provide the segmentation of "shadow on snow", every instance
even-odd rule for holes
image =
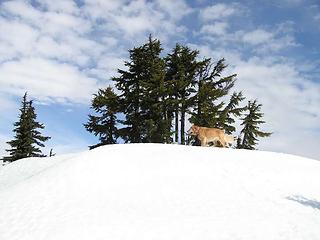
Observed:
[[[320,202],[315,200],[311,200],[306,198],[302,196],[296,195],[292,196],[286,197],[286,199],[297,202],[305,206],[308,206],[313,208],[316,209],[320,210]]]

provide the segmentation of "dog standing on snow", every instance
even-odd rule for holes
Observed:
[[[197,137],[200,141],[201,142],[201,146],[208,146],[209,142],[213,142],[216,147],[218,143],[222,145],[222,147],[228,147],[228,144],[232,144],[235,140],[235,137],[231,136],[232,135],[225,134],[225,131],[220,129],[215,128],[199,127],[201,126],[192,125],[190,129],[187,131],[188,135],[192,135]]]

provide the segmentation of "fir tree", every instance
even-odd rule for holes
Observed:
[[[234,125],[235,123],[235,118],[237,118],[241,116],[243,111],[244,112],[247,108],[247,106],[241,107],[239,107],[240,102],[244,100],[245,98],[241,92],[238,93],[234,92],[231,96],[229,103],[226,106],[220,113],[219,124],[218,124],[220,128],[224,129],[227,134],[231,134],[236,131],[236,129]]]
[[[135,143],[144,142],[170,142],[171,128],[171,119],[168,115],[167,106],[167,97],[165,82],[165,64],[163,60],[160,56],[162,50],[160,40],[152,39],[151,34],[148,42],[142,46],[129,50],[130,61],[124,63],[128,70],[118,70],[120,76],[112,78],[116,83],[116,87],[122,95],[119,96],[121,109],[125,116],[125,120],[121,121],[124,126],[120,131],[122,138],[127,142]]]
[[[191,115],[190,121],[195,124],[200,126],[221,128],[225,120],[226,122],[226,117],[223,117],[222,115],[224,103],[221,99],[222,97],[226,96],[234,85],[236,74],[230,75],[222,78],[222,73],[227,66],[224,59],[219,60],[214,66],[211,62],[211,59],[205,59],[201,64],[199,71],[197,82],[197,91],[195,96],[193,96],[193,101],[195,105],[194,110]],[[226,110],[229,108],[225,108]]]
[[[198,51],[192,50],[188,47],[177,44],[170,55],[166,58],[167,70],[166,78],[169,86],[169,97],[171,101],[171,108],[174,112],[175,124],[175,142],[178,142],[179,134],[179,114],[180,116],[180,138],[181,144],[185,144],[185,130],[186,114],[192,105],[191,94],[195,91],[194,88],[195,80],[198,68],[198,63],[196,59],[199,53]]]
[[[23,97],[22,104],[20,111],[19,120],[14,123],[14,127],[15,139],[7,142],[11,147],[11,149],[6,150],[10,156],[4,157],[3,160],[10,162],[23,158],[30,157],[43,157],[45,156],[42,152],[39,147],[43,147],[46,146],[42,143],[50,139],[49,137],[42,136],[38,129],[44,129],[44,125],[36,121],[37,116],[34,109],[32,101],[27,101],[27,93],[25,93]]]
[[[121,92],[120,97],[119,95],[120,110],[125,116],[125,120],[121,120],[121,124],[125,126],[119,130],[120,135],[126,141],[124,142],[138,143],[142,142],[142,126],[143,118],[140,114],[142,101],[142,89],[143,71],[144,67],[143,62],[143,47],[140,47],[129,50],[130,60],[125,62],[124,64],[129,70],[124,70],[118,69],[119,77],[115,77],[112,79],[115,83],[116,88]]]
[[[264,132],[259,130],[259,125],[265,123],[262,119],[263,115],[261,111],[261,107],[262,105],[257,103],[256,99],[254,102],[249,101],[248,103],[247,110],[248,108],[248,113],[242,120],[244,121],[240,124],[244,127],[241,131],[241,136],[238,138],[241,139],[237,141],[237,148],[240,148],[254,150],[256,145],[258,141],[258,137],[267,137],[271,135],[273,133]]]
[[[141,115],[143,116],[145,124],[144,125],[145,131],[144,142],[154,142],[159,143],[166,142],[170,142],[171,128],[171,119],[167,117],[167,104],[166,97],[167,95],[165,87],[165,61],[159,56],[162,50],[160,41],[152,38],[150,34],[148,43],[143,45],[144,53],[144,76],[141,82],[143,95],[142,94]]]
[[[91,108],[98,114],[98,116],[94,115],[89,115],[88,123],[84,124],[85,128],[96,136],[99,136],[99,143],[88,148],[92,149],[104,145],[109,144],[113,144],[117,143],[118,134],[118,130],[116,126],[117,124],[117,117],[116,115],[119,111],[119,104],[118,97],[113,91],[111,87],[104,89],[99,89],[98,93],[94,95]]]

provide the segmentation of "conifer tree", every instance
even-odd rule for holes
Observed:
[[[129,50],[130,59],[129,61],[125,61],[124,65],[129,69],[127,70],[118,69],[119,77],[113,77],[112,79],[115,83],[116,88],[122,93],[119,95],[120,111],[125,115],[125,119],[119,122],[125,126],[118,131],[125,142],[138,143],[142,142],[142,125],[143,119],[140,114],[142,99],[142,80],[143,65],[142,61],[143,53],[143,47],[133,48],[134,49]]]
[[[234,92],[231,96],[229,103],[227,104],[225,108],[221,111],[219,119],[219,124],[218,124],[220,128],[224,129],[227,134],[230,134],[236,131],[236,129],[234,125],[235,123],[235,119],[233,118],[237,118],[241,116],[243,111],[244,112],[247,108],[247,106],[241,107],[239,107],[240,102],[244,100],[245,98],[242,93],[243,92],[236,93],[238,92]]]
[[[241,131],[241,136],[238,138],[241,139],[237,141],[237,148],[240,148],[254,150],[256,145],[258,141],[258,137],[267,137],[271,135],[273,133],[264,132],[259,130],[259,125],[265,123],[262,119],[263,115],[261,111],[261,107],[262,105],[257,103],[257,100],[252,101],[254,102],[249,101],[247,106],[248,112],[248,113],[242,120],[244,121],[240,124],[244,127]]]
[[[234,85],[236,74],[230,75],[222,78],[222,73],[227,66],[224,59],[219,60],[214,66],[210,58],[204,60],[201,64],[199,71],[197,82],[197,91],[194,97],[193,95],[195,105],[194,110],[191,114],[192,115],[190,119],[191,122],[197,125],[207,127],[214,127],[218,128],[222,125],[221,121],[226,121],[226,118],[223,118],[221,114],[224,104],[221,98],[227,95],[231,89]]]
[[[179,134],[179,114],[180,116],[180,138],[181,144],[185,144],[185,124],[186,120],[185,116],[189,109],[192,105],[191,94],[196,91],[194,89],[195,80],[198,68],[197,57],[200,51],[192,50],[188,47],[177,44],[170,55],[169,53],[166,59],[167,69],[166,79],[169,84],[170,93],[171,105],[174,110],[175,126],[175,142],[178,142]]]
[[[89,114],[89,118],[88,123],[84,124],[85,127],[89,132],[94,133],[95,136],[99,136],[99,143],[88,148],[92,149],[104,145],[109,144],[113,144],[117,143],[118,134],[118,130],[116,126],[118,121],[116,115],[119,111],[119,104],[118,97],[113,91],[111,87],[109,87],[105,89],[99,89],[98,93],[94,95],[91,108],[98,114],[98,116]]]
[[[162,50],[160,41],[156,39],[152,39],[151,34],[147,43],[143,45],[144,53],[144,75],[141,82],[143,95],[142,94],[141,115],[143,116],[145,124],[144,125],[145,131],[144,142],[154,142],[159,143],[166,142],[170,142],[171,128],[171,119],[167,119],[167,103],[166,98],[167,95],[165,87],[165,61],[159,56]]]
[[[10,156],[4,157],[3,160],[10,162],[23,158],[30,157],[43,157],[45,156],[42,152],[39,147],[43,147],[46,146],[42,143],[50,139],[50,137],[42,136],[38,129],[44,129],[44,125],[36,121],[37,116],[35,110],[33,106],[33,102],[27,100],[27,93],[25,93],[23,97],[21,106],[20,111],[19,120],[14,123],[14,127],[15,139],[7,142],[11,147],[11,149],[6,150]]]
[[[122,138],[127,142],[135,143],[144,142],[170,142],[171,128],[171,119],[168,115],[167,106],[167,97],[165,82],[165,64],[163,60],[160,56],[162,50],[160,41],[156,39],[152,39],[151,34],[147,43],[139,47],[129,50],[130,60],[124,63],[128,70],[118,70],[120,76],[113,78],[116,88],[121,92],[120,99],[121,112],[125,114],[125,119],[121,122],[124,126],[120,131]]]

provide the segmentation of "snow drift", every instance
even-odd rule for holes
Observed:
[[[163,239],[177,240],[250,239],[269,240],[320,239],[320,161],[290,155],[268,152],[153,144],[130,144],[126,145],[111,145],[74,155],[57,156],[52,158],[36,158],[19,160],[0,169],[0,240],[33,240],[69,239],[111,240],[124,239],[151,240]]]

